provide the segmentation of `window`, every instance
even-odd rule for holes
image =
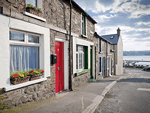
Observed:
[[[11,31],[10,32],[10,73],[14,72],[15,71],[22,71],[24,70],[29,71],[31,69],[39,69],[39,48],[40,46],[39,41],[39,37],[38,35],[30,34],[25,32]]]
[[[107,55],[108,53],[108,47],[109,47],[107,42]]]
[[[26,0],[26,4],[30,4],[36,7],[37,7],[37,0]]]
[[[101,57],[99,57],[99,72],[101,72]]]
[[[101,52],[101,39],[99,37],[99,52]]]
[[[82,14],[82,35],[85,35],[86,37],[86,19],[85,14]]]
[[[82,71],[84,68],[84,47],[82,46],[77,46],[76,51],[76,68],[78,71]]]

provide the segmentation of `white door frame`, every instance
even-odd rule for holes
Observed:
[[[55,41],[62,42],[64,42],[64,89],[68,89],[68,41],[65,40],[57,37],[56,39],[55,37]]]

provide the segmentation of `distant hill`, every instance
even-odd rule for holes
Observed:
[[[146,50],[144,51],[123,51],[123,56],[150,56],[150,50]]]

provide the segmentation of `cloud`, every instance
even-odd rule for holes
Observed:
[[[130,0],[114,0],[114,1],[111,5],[107,6],[106,6],[103,4],[98,0],[74,0],[77,1],[79,3],[80,3],[81,6],[84,10],[91,11],[94,13],[98,14],[99,13],[103,13],[107,11],[111,11],[109,12],[114,14],[119,12],[126,13],[130,13],[132,14],[128,17],[131,18],[138,18],[144,15],[150,15],[150,5],[144,5],[140,4],[141,0],[131,0],[131,2],[128,1]]]
[[[92,17],[99,23],[105,22],[110,20],[112,18],[117,16],[115,15],[109,15],[111,16],[103,15],[100,15]]]
[[[137,24],[139,27],[141,25],[145,25],[150,26],[150,22],[138,22],[134,24]]]

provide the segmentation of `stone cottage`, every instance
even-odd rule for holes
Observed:
[[[102,36],[101,37],[107,40],[111,43],[111,49],[110,47],[111,51],[110,49],[111,54],[113,54],[114,60],[111,61],[114,62],[114,66],[111,67],[113,67],[113,71],[114,75],[119,75],[123,74],[123,44],[121,35],[121,31],[118,27],[117,32],[117,34],[104,35]]]
[[[3,103],[8,104],[16,105],[32,101],[48,98],[64,90],[71,89],[85,82],[89,81],[90,78],[96,78],[98,73],[98,62],[97,58],[98,44],[98,39],[94,35],[95,31],[95,27],[96,21],[92,18],[77,4],[73,0],[71,5],[69,0],[16,0],[1,0],[0,3],[0,55],[0,78],[0,89],[3,93],[4,97]],[[10,80],[10,74],[17,71],[22,71],[25,70],[24,75],[22,73],[14,76],[13,77],[17,76],[19,78],[15,78],[15,86]],[[31,78],[25,80],[21,83],[16,84],[16,81],[23,76],[29,74]],[[72,7],[71,30],[71,37],[69,37],[70,15],[70,6]],[[40,76],[35,76],[36,74],[41,73],[41,71],[33,69],[41,69],[45,72]],[[35,78],[33,80],[32,78],[34,74]]]
[[[95,37],[99,38],[98,39],[98,48],[99,48],[97,53],[98,55],[98,59],[97,57],[98,61],[98,72],[100,79],[103,78],[108,77],[106,76],[110,76],[114,74],[113,72],[114,68],[113,70],[114,61],[113,58],[114,60],[114,55],[111,42],[104,38],[100,36],[95,32]]]

